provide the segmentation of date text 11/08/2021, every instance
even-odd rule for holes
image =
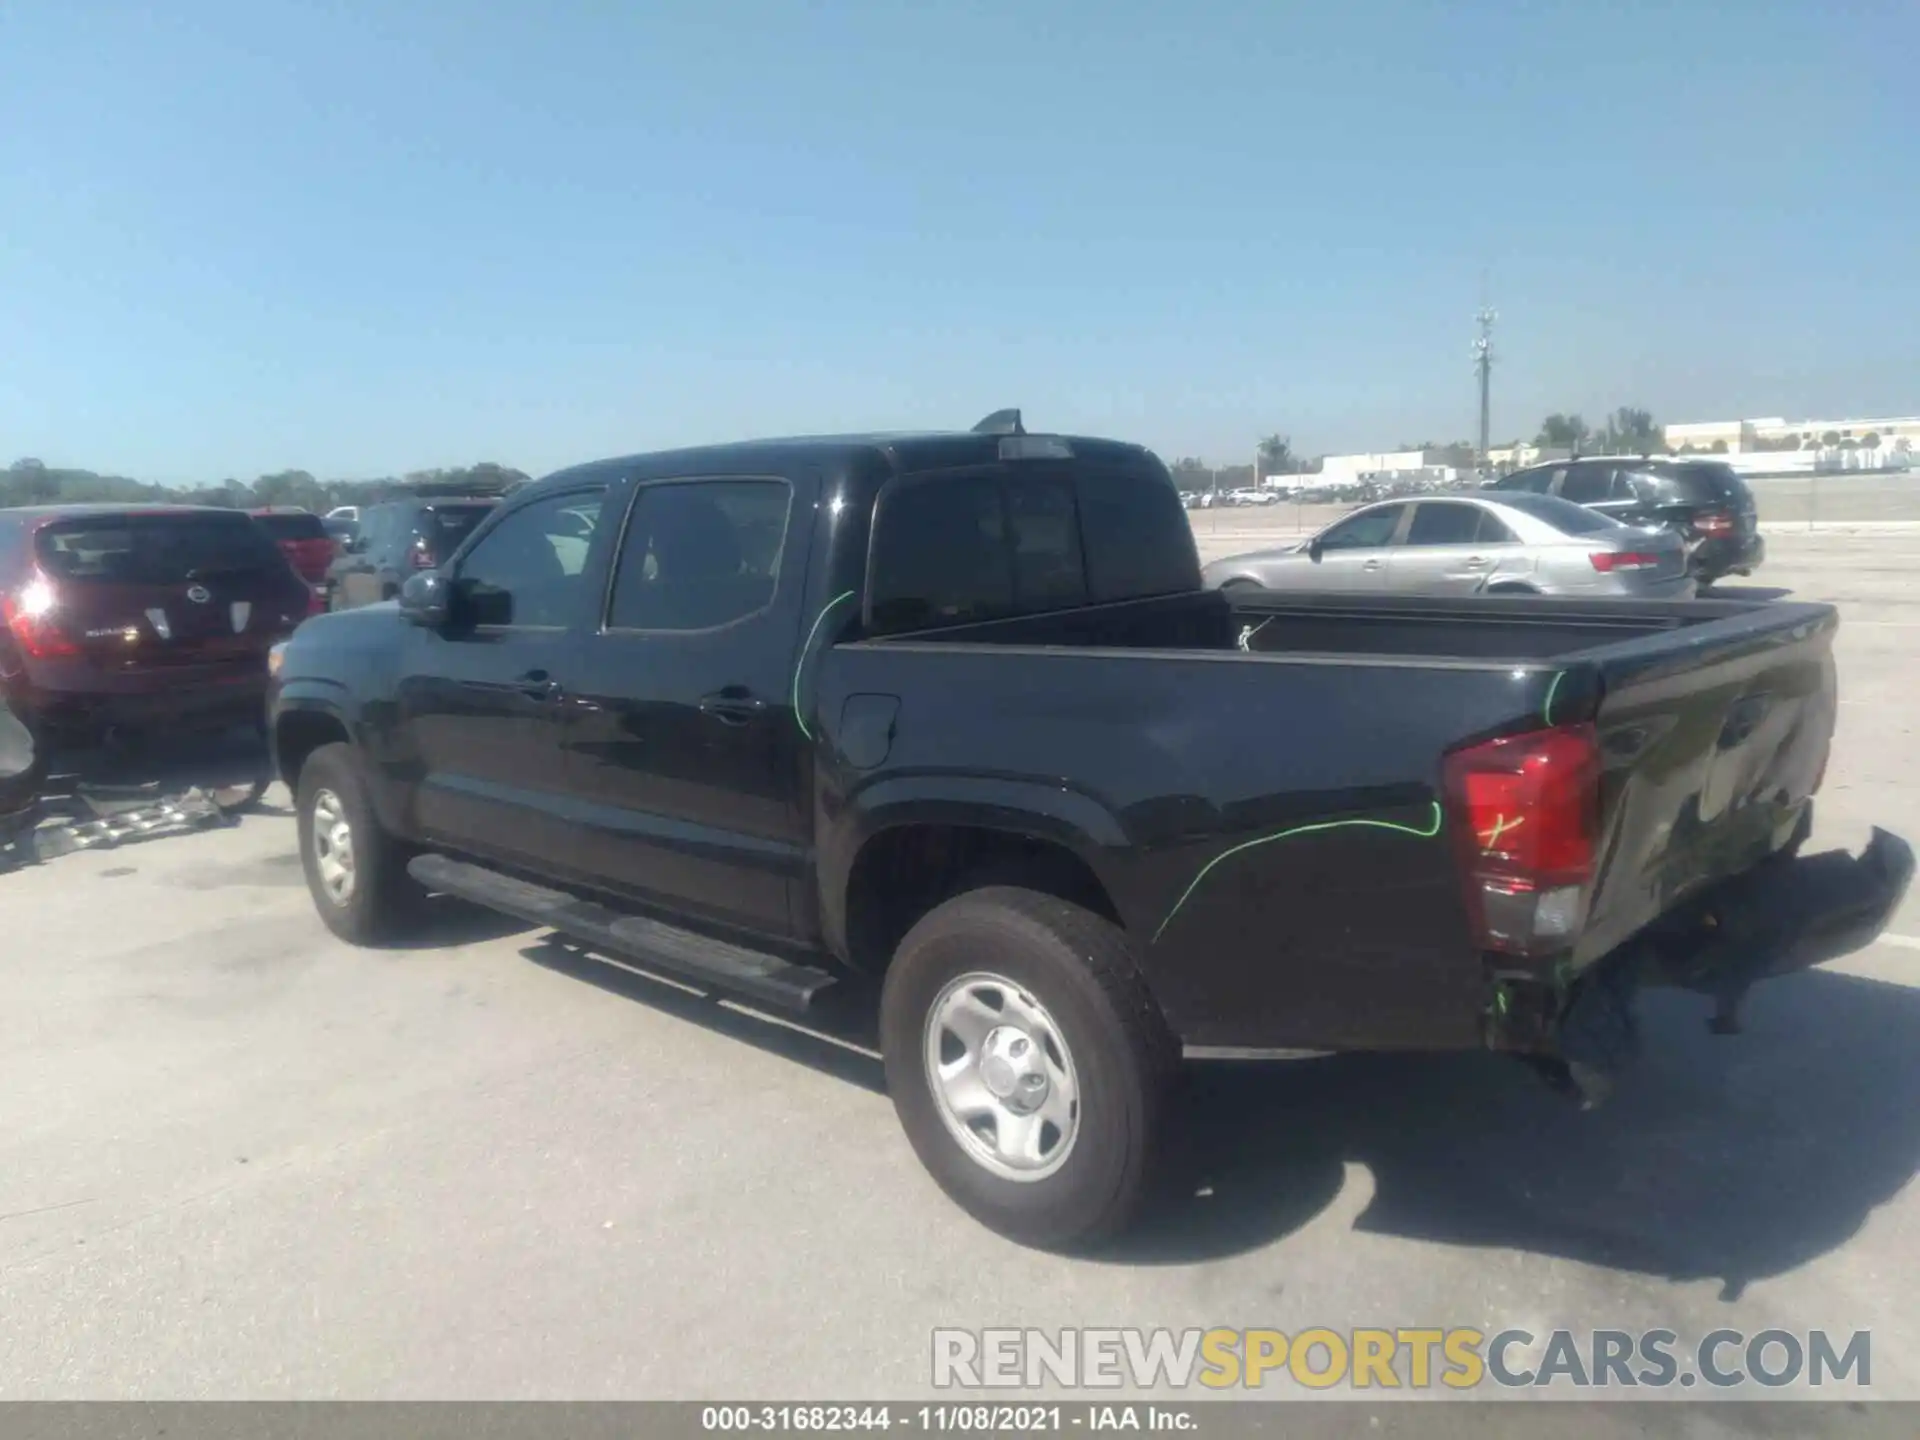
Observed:
[[[815,1403],[805,1404],[707,1406],[701,1410],[701,1429],[712,1432],[741,1432],[918,1430],[933,1433],[1054,1433],[1072,1429],[1099,1431],[1195,1432],[1199,1426],[1190,1408],[1148,1403],[1032,1405],[973,1403],[908,1406]]]

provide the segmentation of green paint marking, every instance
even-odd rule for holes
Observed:
[[[1552,721],[1552,713],[1555,696],[1561,682],[1564,678],[1566,672],[1557,672],[1550,685],[1543,708],[1543,722],[1551,727]]]
[[[1158,940],[1205,878],[1224,861],[1256,847],[1299,836],[1345,828],[1375,828],[1419,838],[1432,838],[1438,835],[1443,820],[1440,803],[1433,802],[1430,824],[1424,828],[1375,819],[1357,819],[1321,822],[1298,827],[1245,842],[1228,849],[1205,865],[1195,877],[1155,932],[1154,941]]]
[[[820,629],[830,612],[841,603],[854,597],[856,592],[849,590],[828,601],[816,618],[796,663],[792,687],[792,703],[796,721],[803,735],[811,742],[813,736],[806,724],[801,708],[800,692],[802,673]]]

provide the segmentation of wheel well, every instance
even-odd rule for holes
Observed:
[[[1500,582],[1488,586],[1486,593],[1491,594],[1536,594],[1540,593],[1535,586],[1521,582]]]
[[[1014,884],[1074,902],[1118,925],[1122,923],[1109,895],[1086,862],[1059,842],[981,827],[946,825],[906,825],[882,831],[865,842],[848,877],[846,914],[849,958],[855,967],[876,974],[885,969],[903,936],[921,916],[953,895],[989,884]]]
[[[275,737],[280,777],[291,790],[297,788],[299,775],[306,761],[316,749],[330,743],[347,742],[350,738],[343,724],[332,715],[308,711],[295,711],[279,717]]]

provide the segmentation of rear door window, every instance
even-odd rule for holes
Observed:
[[[1474,537],[1474,543],[1484,545],[1518,543],[1518,538],[1507,524],[1493,511],[1482,509],[1479,513],[1479,518]]]
[[[1410,546],[1437,546],[1466,545],[1474,543],[1479,530],[1481,511],[1475,506],[1454,502],[1425,501],[1417,505],[1404,545]]]
[[[1613,470],[1611,466],[1581,464],[1570,467],[1559,491],[1561,497],[1576,504],[1587,505],[1606,501],[1611,498]]]
[[[35,542],[38,563],[54,578],[69,581],[174,586],[223,575],[281,570],[287,563],[271,539],[245,513],[237,512],[108,514],[56,521],[39,529]]]

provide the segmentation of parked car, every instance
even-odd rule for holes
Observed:
[[[268,649],[319,608],[315,593],[253,519],[238,510],[198,507],[70,505],[0,510],[0,686],[14,711],[51,745],[92,742],[110,731],[262,723]]]
[[[409,575],[432,568],[444,561],[498,504],[497,498],[459,495],[436,495],[387,501],[364,508],[353,535],[330,570],[332,608],[351,608],[393,599]]]
[[[1214,561],[1203,571],[1208,586],[1456,595],[1495,594],[1603,595],[1659,599],[1687,598],[1696,591],[1681,541],[1671,531],[1629,528],[1593,511],[1555,497],[1526,494],[1500,495],[1478,492],[1379,502],[1356,510],[1302,541]]]
[[[491,514],[440,569],[409,578],[396,604],[322,616],[276,651],[270,727],[280,774],[295,793],[301,862],[320,917],[341,938],[367,944],[412,922],[423,892],[465,897],[718,994],[801,1013],[851,976],[876,976],[887,1085],[912,1147],[951,1197],[984,1222],[1031,1244],[1084,1244],[1124,1226],[1157,1177],[1181,1059],[1346,1050],[1491,1050],[1525,1058],[1591,1099],[1632,1049],[1631,992],[1642,983],[1707,988],[1728,1012],[1753,979],[1867,943],[1906,891],[1913,856],[1881,833],[1862,855],[1798,859],[1834,728],[1833,609],[1822,604],[1253,595],[1208,590],[1168,470],[1144,448],[1112,441],[1039,434],[998,419],[984,432],[758,442],[580,465],[522,489]],[[597,517],[583,554],[564,558],[581,512]]]
[[[1263,487],[1242,487],[1229,492],[1226,498],[1228,503],[1241,506],[1265,506],[1277,503],[1280,498],[1279,492],[1271,488]]]
[[[301,507],[270,507],[250,511],[252,517],[285,554],[296,572],[310,585],[324,592],[328,582],[330,569],[338,553],[337,545],[322,519]]]
[[[1623,457],[1589,457],[1535,466],[1514,472],[1493,483],[1495,492],[1553,495],[1591,508],[1626,524],[1662,526],[1679,536],[1686,549],[1690,571],[1704,587],[1732,574],[1749,575],[1765,559],[1765,542],[1758,530],[1757,505],[1752,490],[1733,468],[1721,461]]]

